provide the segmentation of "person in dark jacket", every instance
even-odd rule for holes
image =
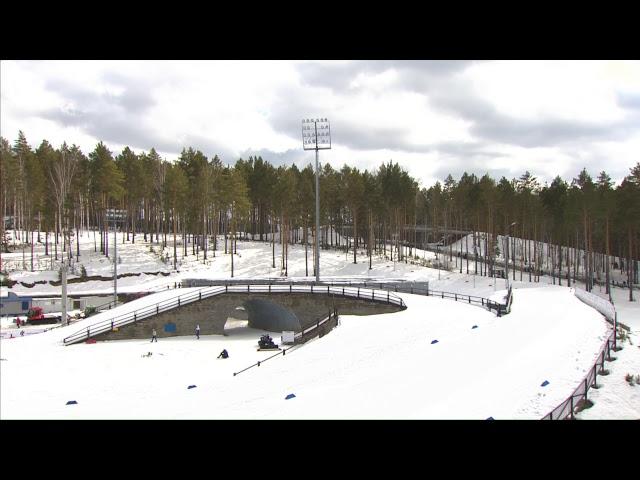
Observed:
[[[216,358],[221,358],[225,359],[229,357],[227,350],[225,349],[223,349],[219,356]]]
[[[196,328],[195,332],[197,339],[199,339],[200,335],[200,327],[198,323],[196,326]]]
[[[152,337],[151,342],[154,342],[155,340],[156,344],[158,340],[157,339],[157,333],[155,329],[155,327],[152,332]]]

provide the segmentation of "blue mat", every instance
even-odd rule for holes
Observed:
[[[545,380],[541,385],[543,387],[547,386],[549,383],[549,382]]]
[[[196,388],[196,385],[191,385],[187,387],[189,388],[188,389]]]
[[[430,343],[433,344],[438,343],[438,340],[434,340]]]
[[[295,394],[290,394],[286,396],[285,399],[287,399],[287,400],[295,397]]]
[[[77,401],[73,400],[71,401],[69,401],[65,404],[68,405],[73,404],[77,404]]]
[[[475,325],[471,327],[473,328],[471,329],[474,329],[479,328],[477,327],[479,326]]]

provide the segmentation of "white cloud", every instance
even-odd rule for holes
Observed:
[[[608,122],[622,119],[625,113],[616,105],[616,84],[602,74],[605,65],[600,62],[587,61],[582,62],[540,61],[501,61],[473,65],[464,73],[471,81],[479,96],[487,100],[500,112],[515,118],[532,119],[552,119],[577,120],[589,123]]]
[[[13,143],[21,129],[35,148],[44,137],[57,147],[64,141],[78,144],[88,154],[101,139],[116,153],[126,144],[138,151],[154,146],[165,158],[174,159],[184,145],[202,149],[206,155],[223,154],[227,163],[245,151],[272,151],[276,159],[313,158],[312,152],[302,152],[299,127],[302,117],[321,116],[331,119],[334,149],[321,153],[321,158],[339,168],[345,163],[371,169],[393,158],[426,185],[444,177],[446,171],[521,175],[526,169],[542,178],[574,177],[584,165],[594,176],[604,168],[616,179],[638,161],[640,121],[634,107],[640,94],[640,62],[605,62],[523,61],[479,62],[460,70],[439,70],[435,77],[430,66],[417,62],[384,63],[333,61],[1,61],[1,135]]]

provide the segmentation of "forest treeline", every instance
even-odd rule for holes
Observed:
[[[286,244],[302,243],[312,250],[315,225],[314,171],[310,165],[300,170],[296,165],[276,167],[258,156],[237,160],[233,166],[225,166],[218,157],[208,158],[201,151],[186,147],[174,163],[161,158],[155,150],[137,154],[127,147],[116,155],[101,142],[87,156],[78,146],[65,144],[56,149],[46,139],[34,150],[21,131],[13,144],[0,137],[1,212],[12,221],[12,227],[23,232],[25,243],[44,242],[47,254],[80,255],[77,231],[90,228],[99,232],[99,250],[109,255],[108,233],[115,218],[128,240],[135,241],[135,235],[167,245],[167,237],[173,236],[173,263],[175,268],[179,253],[186,254],[188,245],[205,258],[218,250],[218,235],[225,235],[225,253],[227,249],[227,237],[236,238],[236,231],[260,240],[284,239],[282,267],[286,269]],[[345,165],[338,171],[326,163],[320,172],[322,247],[341,245],[344,240],[334,232],[348,233],[355,263],[358,251],[365,251],[370,258],[377,252],[402,261],[427,239],[416,232],[419,225],[435,228],[434,240],[441,237],[437,229],[487,233],[486,261],[491,263],[499,251],[497,235],[507,235],[533,241],[533,248],[544,242],[562,247],[553,253],[558,277],[562,276],[565,263],[568,281],[576,262],[582,261],[584,272],[592,273],[600,257],[614,256],[625,259],[629,274],[633,275],[632,259],[639,259],[640,205],[640,162],[616,187],[605,171],[594,177],[584,169],[568,182],[559,177],[544,186],[528,171],[514,180],[464,173],[458,181],[451,176],[426,188],[395,162],[390,161],[369,172]],[[3,221],[1,236],[5,253],[9,245]],[[570,248],[586,252],[581,259],[571,258]],[[536,266],[536,252],[524,263]],[[76,245],[65,233],[75,232]],[[178,251],[177,235],[185,239]],[[272,261],[275,268],[275,241]]]

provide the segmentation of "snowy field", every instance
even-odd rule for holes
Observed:
[[[429,297],[402,295],[409,308],[401,313],[361,317],[341,316],[341,325],[329,334],[237,376],[231,374],[272,353],[255,351],[261,331],[249,329],[244,321],[228,324],[228,335],[161,339],[158,344],[137,340],[61,346],[60,339],[85,325],[118,313],[113,311],[39,334],[1,340],[1,418],[489,418],[541,418],[570,395],[592,365],[609,328],[601,315],[578,300],[567,287],[550,286],[551,279],[543,277],[539,283],[513,281],[514,299],[512,314],[500,318],[475,306]],[[321,271],[323,278],[428,280],[431,289],[478,295],[502,301],[506,280],[434,270],[409,263],[394,263],[374,256],[372,271],[368,269],[368,257],[358,255],[358,264],[354,265],[352,252],[321,251]],[[588,392],[595,405],[579,414],[579,418],[640,418],[640,386],[633,387],[623,380],[626,373],[640,374],[640,302],[627,302],[628,290],[613,289],[618,319],[631,327],[631,339],[607,366],[612,375],[597,379],[602,388]],[[144,275],[119,279],[119,292],[161,289],[187,278],[230,278],[230,256],[219,252],[206,263],[190,254],[175,273],[138,236],[136,244],[118,244],[119,272],[173,272],[168,276]],[[271,268],[271,246],[265,242],[238,242],[238,254],[234,259],[234,278],[280,277],[280,246],[276,244],[276,268]],[[85,235],[81,259],[89,275],[110,275],[113,267],[109,260],[93,251],[93,239]],[[288,265],[290,279],[305,279],[305,247],[290,245]],[[112,282],[93,281],[69,285],[70,293],[112,293]],[[13,272],[10,279],[26,281],[56,279],[54,272]],[[38,284],[30,289],[17,284],[11,291],[20,294],[45,293],[60,294],[60,287]],[[148,296],[118,308],[127,309],[159,301]],[[229,360],[215,359],[222,347],[230,351]],[[179,294],[171,289],[156,295],[167,297]],[[3,322],[3,333],[16,328]],[[435,254],[419,252],[421,257],[433,258]],[[309,249],[309,271],[312,275],[312,257]],[[78,400],[78,405],[66,405],[67,400]],[[292,392],[297,397],[284,400]],[[151,357],[140,356],[151,350]]]
[[[403,312],[370,316],[342,316],[340,326],[327,335],[239,375],[232,374],[273,353],[256,351],[256,342],[262,332],[246,327],[246,322],[235,322],[225,336],[168,338],[152,344],[144,339],[61,346],[60,339],[81,327],[80,323],[35,335],[2,342],[2,418],[78,418],[253,418],[469,418],[540,418],[568,396],[592,363],[609,328],[600,315],[576,299],[566,288],[551,287],[520,291],[510,316],[500,318],[477,307],[430,297],[402,295],[409,308]],[[149,296],[118,308],[131,308],[151,300]],[[228,360],[215,359],[224,347],[231,353]],[[543,314],[549,301],[558,306],[553,314]],[[284,400],[292,392],[296,398]],[[78,405],[65,405],[74,399]]]

